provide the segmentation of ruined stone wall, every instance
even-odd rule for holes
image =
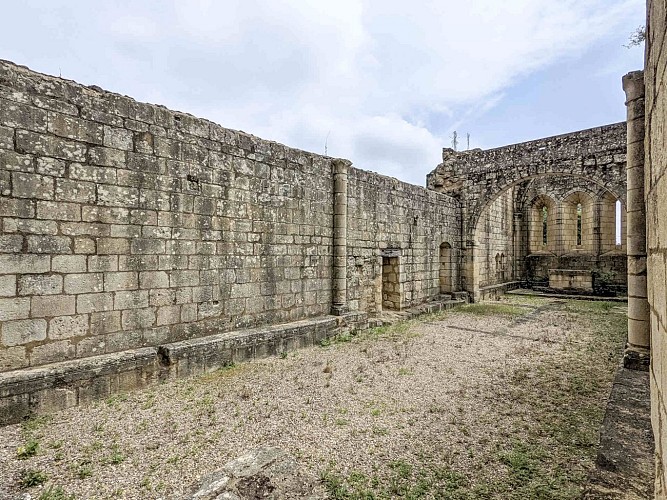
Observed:
[[[479,289],[508,281],[528,279],[534,269],[546,281],[553,256],[563,256],[566,252],[590,255],[586,269],[594,270],[597,265],[615,269],[623,268],[623,248],[611,247],[609,234],[602,246],[601,231],[610,229],[610,207],[603,208],[602,198],[613,204],[619,199],[625,207],[626,187],[625,175],[626,155],[626,131],[625,122],[487,150],[474,150],[457,152],[447,148],[443,149],[443,162],[427,176],[427,186],[438,192],[451,194],[461,202],[463,229],[461,257],[464,288],[477,299],[485,295]],[[536,201],[549,206],[548,243],[543,245],[539,233],[540,215],[528,205]],[[576,207],[580,198],[584,207],[584,229],[589,237],[579,246],[576,241]],[[504,249],[507,258],[504,275],[494,262],[498,253],[501,257]],[[599,257],[606,252],[617,252],[616,256]],[[594,200],[588,196],[588,191],[595,194]],[[534,198],[543,193],[543,201]],[[532,189],[533,197],[525,198]]]
[[[461,234],[458,203],[450,197],[387,177],[351,167],[349,173],[348,196],[348,294],[351,309],[378,313],[382,302],[382,250],[393,249],[398,257],[399,274],[398,278],[401,291],[401,308],[413,306],[440,292],[439,278],[441,269],[440,254],[440,245],[446,242],[451,246],[453,263],[451,275],[454,291],[459,290],[458,261]]]
[[[7,62],[0,62],[0,371],[166,343],[240,328],[299,320],[329,314],[332,298],[333,179],[330,159],[220,127],[214,123],[76,83],[42,75]],[[377,311],[377,297],[363,286],[378,275],[377,262],[381,246],[399,244],[403,253],[402,289],[406,306],[436,293],[437,269],[429,266],[438,260],[438,243],[424,240],[424,236],[440,236],[444,228],[459,228],[455,204],[449,197],[393,181],[371,173],[353,170],[351,188],[349,297],[354,310]],[[446,238],[458,238],[458,229]]]
[[[592,270],[598,278],[602,277],[622,293],[627,283],[626,232],[625,206],[621,204],[620,216],[617,222],[616,201],[613,195],[593,182],[577,177],[560,176],[536,178],[521,184],[517,194],[517,206],[527,224],[529,242],[526,253],[525,279],[534,284],[548,284],[549,269]],[[547,206],[547,245],[543,244],[543,229],[542,209]],[[577,204],[581,204],[580,238],[578,236]],[[616,244],[616,223],[620,226],[620,243]]]
[[[667,76],[664,71],[667,64],[667,0],[650,0],[648,4],[647,43],[645,73],[646,90],[645,99],[646,124],[645,153],[645,195],[646,205],[648,298],[650,306],[651,340],[651,366],[650,370],[652,419],[656,445],[656,498],[667,498],[667,300],[666,296],[667,284],[667,147],[665,143],[665,131],[667,127]]]
[[[482,213],[475,236],[474,244],[475,251],[474,262],[476,274],[476,281],[480,287],[484,287],[514,280],[514,235],[513,226],[514,198],[515,194],[513,188],[496,198]]]
[[[526,180],[550,176],[572,176],[594,183],[615,195],[616,199],[625,200],[625,171],[626,131],[625,122],[609,125],[487,150],[479,149],[457,152],[447,148],[443,149],[443,162],[427,176],[427,186],[439,192],[455,194],[461,198],[468,216],[467,230],[469,235],[473,233],[478,220],[487,205],[508,188]]]

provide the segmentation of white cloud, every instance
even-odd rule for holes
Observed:
[[[128,1],[105,2],[34,0],[12,6],[8,18],[18,20],[0,34],[0,49],[20,63],[57,74],[55,67],[63,68],[63,75],[212,119],[228,126],[322,154],[328,134],[328,154],[351,158],[360,168],[379,171],[421,184],[425,174],[439,162],[441,146],[450,144],[448,135],[458,121],[479,114],[500,101],[504,90],[522,77],[565,57],[576,57],[592,44],[612,35],[630,14],[643,10],[643,0],[475,0],[463,1],[428,0],[412,2],[393,0],[248,0]],[[30,31],[30,43],[19,35],[36,24],[43,26],[39,32]]]

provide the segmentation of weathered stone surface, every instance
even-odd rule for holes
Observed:
[[[0,321],[4,321],[16,319],[28,318],[30,315],[30,298],[26,297],[19,298],[6,298],[0,299]]]
[[[51,271],[59,273],[82,273],[86,271],[86,257],[82,255],[57,255],[52,258],[51,267]]]
[[[26,274],[19,277],[18,290],[19,295],[51,295],[63,293],[63,278],[59,275]]]
[[[46,337],[47,322],[41,319],[24,319],[26,320],[6,321],[2,323],[2,332],[1,336],[3,344],[9,347],[44,340]]]
[[[89,330],[88,325],[89,316],[85,314],[74,316],[62,316],[53,318],[49,322],[49,328],[48,337],[51,339],[66,339],[72,337],[83,336],[87,334]]]
[[[667,395],[667,298],[667,264],[665,260],[667,253],[667,180],[667,149],[665,142],[665,132],[667,125],[667,77],[665,70],[667,63],[667,19],[665,15],[667,6],[663,0],[649,0],[647,4],[646,47],[644,79],[646,83],[644,100],[646,113],[644,123],[645,137],[641,142],[645,145],[644,166],[644,198],[646,205],[645,217],[647,262],[647,292],[650,309],[650,368],[651,418],[656,444],[656,471],[655,498],[665,498],[667,494],[667,407],[665,402]]]
[[[255,449],[225,464],[222,469],[204,478],[201,485],[189,498],[190,500],[247,499],[263,498],[270,499],[322,499],[327,498],[325,491],[315,476],[302,470],[294,459],[285,452],[277,448],[264,447]]]
[[[649,377],[648,373],[620,367],[617,371],[611,391],[602,427],[595,469],[590,476],[589,483],[586,487],[582,498],[593,500],[604,498],[653,498],[653,482],[646,479],[653,477],[654,461],[654,441],[651,429],[650,410]]]
[[[31,317],[51,317],[56,316],[71,315],[75,314],[75,296],[71,295],[56,295],[52,296],[32,296],[31,301]]]

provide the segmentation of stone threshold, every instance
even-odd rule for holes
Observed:
[[[371,324],[374,323],[378,326],[386,325],[414,318],[426,314],[431,314],[436,313],[450,309],[454,307],[468,303],[468,292],[455,292],[449,296],[453,297],[440,300],[436,300],[398,311],[390,310],[383,311],[378,318],[374,318],[370,320]]]
[[[525,284],[523,281],[517,280],[515,281],[511,281],[480,287],[475,294],[475,302],[486,300],[496,300],[509,291],[519,288]]]
[[[367,313],[350,313],[340,316],[326,316],[283,324],[229,332],[160,345],[156,347],[147,347],[0,373],[0,426],[16,423],[36,415],[48,413],[106,398],[113,394],[127,392],[166,380],[191,376],[212,371],[231,364],[288,352],[299,348],[317,344],[328,338],[344,332],[369,328]]]

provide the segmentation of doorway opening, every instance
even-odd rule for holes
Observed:
[[[400,310],[401,305],[400,294],[399,269],[399,257],[386,257],[382,256],[382,306],[383,310]]]
[[[444,294],[452,292],[452,275],[453,269],[451,244],[444,242],[440,246],[439,258],[440,260],[439,281],[440,293]]]

